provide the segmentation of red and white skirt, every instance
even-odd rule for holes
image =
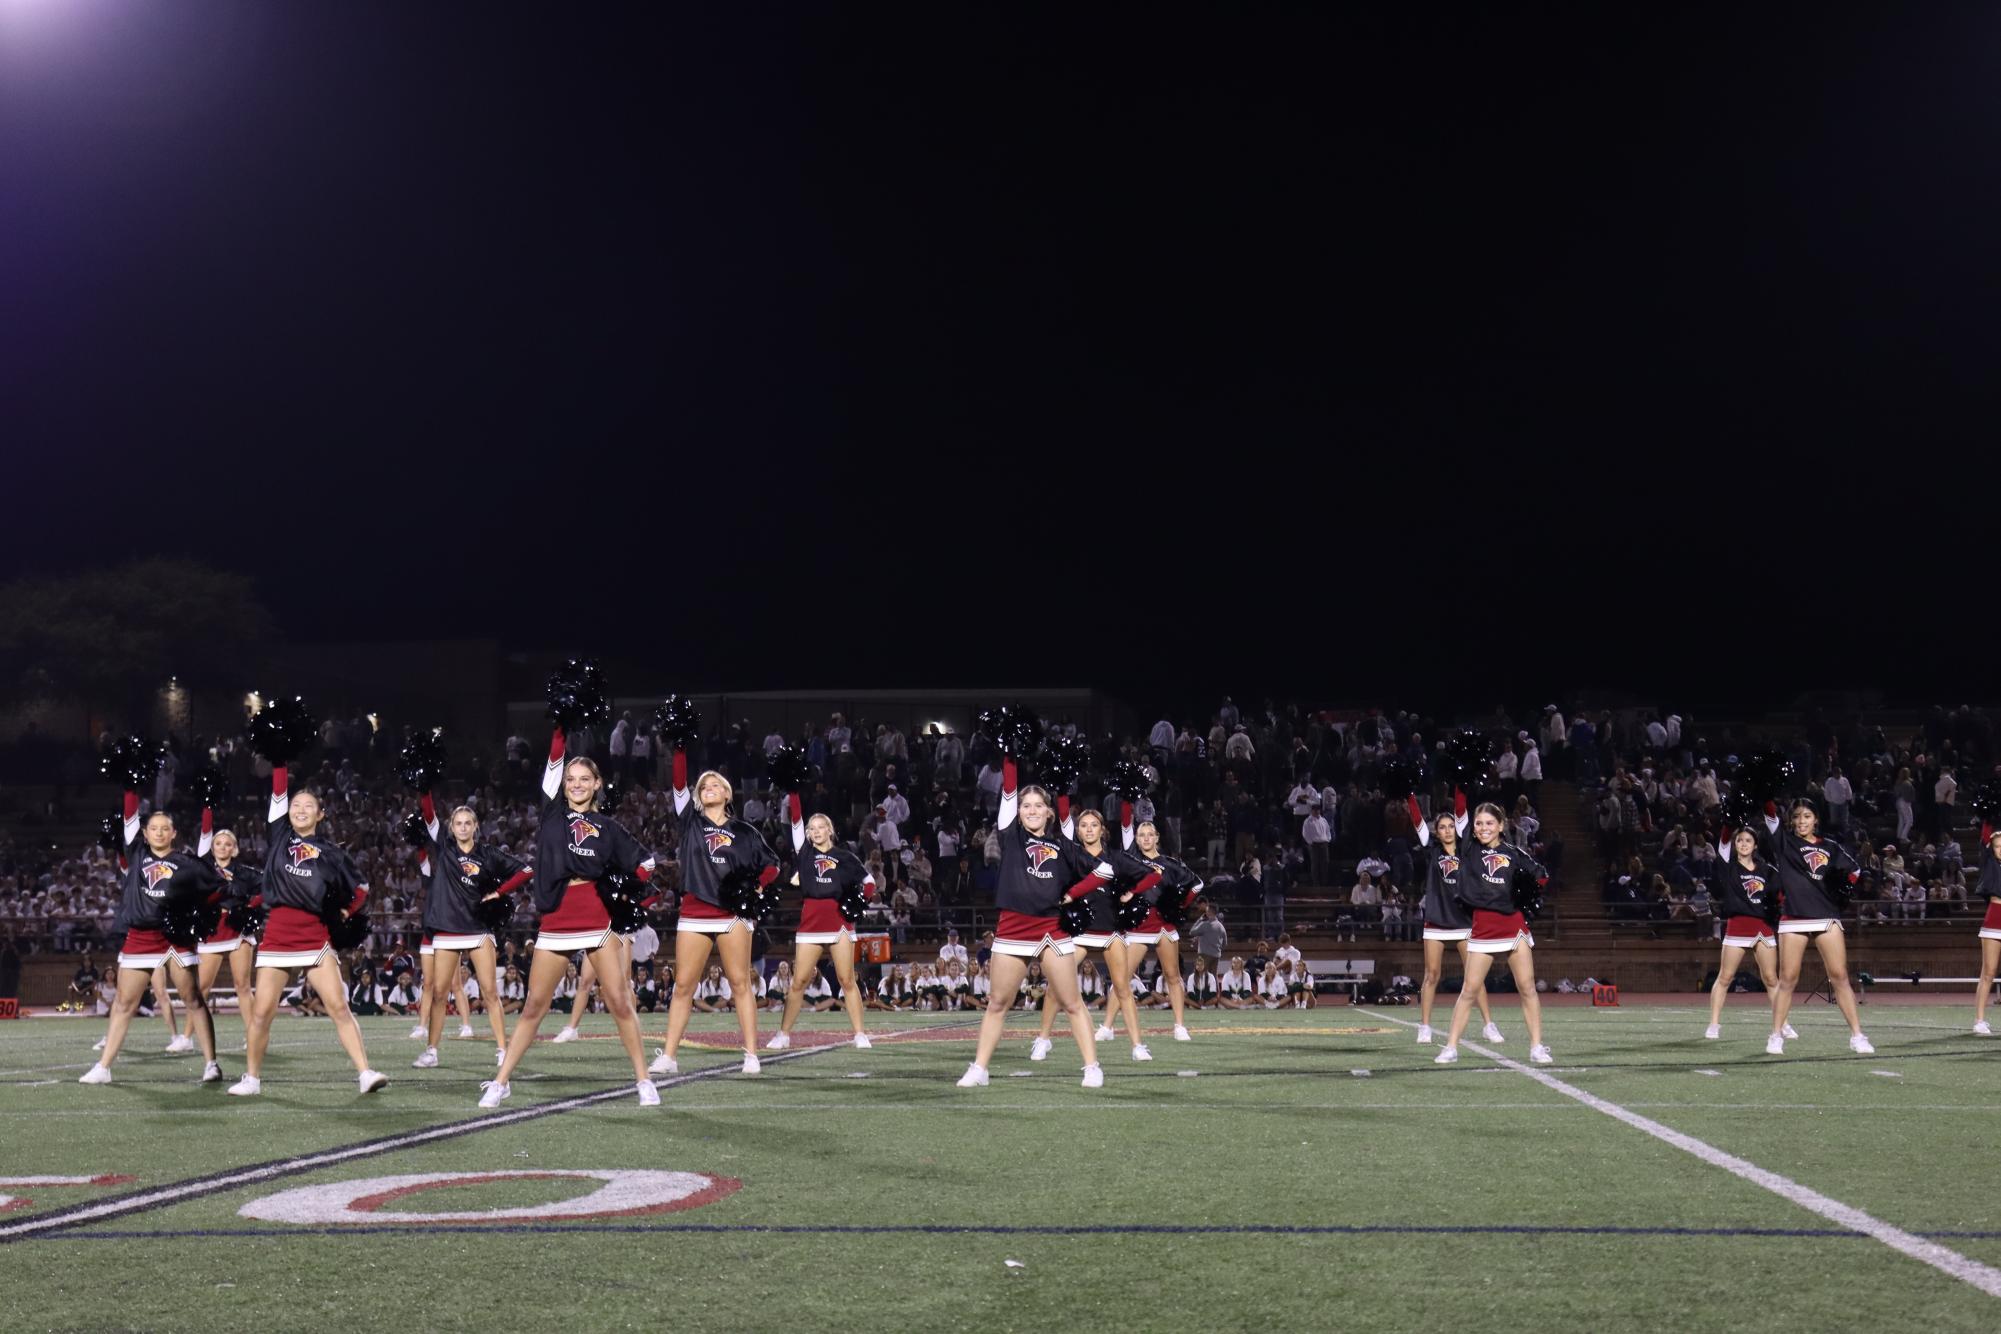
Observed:
[[[1059,916],[1038,916],[1003,910],[997,925],[993,948],[995,952],[1023,958],[1038,958],[1046,949],[1054,948],[1061,956],[1074,953],[1076,946],[1071,937],[1063,931]]]
[[[741,924],[746,931],[753,930],[753,924],[732,914],[725,909],[708,903],[690,894],[684,894],[681,900],[677,931],[707,934],[726,934]]]
[[[433,949],[466,952],[476,950],[482,946],[493,947],[496,941],[491,934],[483,932],[458,934],[438,933],[432,937]]]
[[[803,900],[796,942],[802,944],[831,944],[844,939],[851,941],[855,939],[853,927],[840,911],[838,899],[808,898]]]
[[[1137,929],[1123,933],[1125,941],[1130,944],[1153,945],[1164,939],[1177,944],[1181,938],[1177,929],[1168,927],[1156,909],[1149,911],[1147,918]]]
[[[1521,943],[1533,948],[1535,940],[1527,928],[1525,916],[1521,912],[1503,913],[1475,908],[1468,946],[1471,951],[1490,954],[1509,954]]]
[[[421,937],[419,953],[421,957],[430,957],[434,955],[435,951],[434,939],[432,935],[426,934]]]
[[[1979,934],[1980,939],[2001,939],[2001,901],[1990,898]]]
[[[201,955],[218,955],[231,953],[241,945],[256,943],[255,938],[244,936],[228,923],[226,916],[218,925],[215,931],[198,943],[197,953]]]
[[[127,932],[117,959],[119,967],[150,971],[172,959],[185,966],[192,966],[198,961],[195,953],[183,950],[172,943],[158,930],[132,929]]]
[[[580,950],[594,950],[605,944],[612,936],[610,915],[593,881],[568,884],[557,908],[542,916],[533,949],[567,954]],[[433,936],[434,946],[445,937]]]
[[[1772,927],[1764,918],[1746,915],[1733,915],[1727,920],[1723,945],[1737,948],[1776,947],[1776,936]]]
[[[317,915],[294,908],[281,906],[270,909],[257,959],[258,968],[311,968],[323,959],[334,957],[326,925]]]
[[[1782,917],[1777,929],[1778,933],[1785,934],[1817,935],[1830,930],[1841,932],[1840,920],[1836,918],[1812,919]]]
[[[1471,928],[1444,928],[1427,922],[1423,924],[1422,940],[1455,941],[1469,940],[1473,934]]]

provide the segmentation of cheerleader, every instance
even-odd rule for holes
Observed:
[[[720,953],[722,973],[731,986],[743,1044],[742,1074],[758,1074],[756,997],[751,983],[753,922],[735,916],[723,903],[724,884],[735,877],[754,878],[760,887],[769,886],[779,878],[778,859],[755,827],[735,816],[732,785],[719,771],[705,771],[689,789],[686,756],[677,746],[672,756],[673,796],[679,821],[678,855],[681,873],[681,908],[676,939],[676,976],[700,977],[713,950]],[[677,1054],[691,1011],[692,997],[677,989],[670,1005],[666,1044],[649,1068],[654,1073],[678,1072]]]
[[[118,958],[117,987],[101,1055],[78,1081],[91,1086],[112,1083],[110,1068],[124,1042],[129,1025],[155,975],[163,966],[181,993],[204,1058],[203,1083],[218,1082],[223,1076],[216,1059],[212,1018],[206,1006],[205,992],[192,971],[198,956],[169,941],[164,933],[170,901],[218,901],[224,881],[205,860],[174,848],[176,829],[171,815],[156,809],[142,822],[137,815],[139,800],[136,790],[125,793],[123,883],[116,925],[125,934]],[[157,988],[157,1003],[168,1006],[164,981]]]
[[[1146,896],[1156,906],[1137,929],[1125,933],[1131,967],[1136,977],[1147,946],[1152,945],[1158,958],[1159,976],[1174,1017],[1173,1040],[1186,1042],[1192,1040],[1184,1022],[1185,994],[1178,952],[1180,934],[1161,917],[1157,905],[1164,894],[1178,894],[1183,909],[1203,891],[1203,881],[1180,860],[1161,851],[1157,825],[1151,820],[1132,823],[1130,803],[1122,803],[1122,839],[1161,880]]]
[[[659,1106],[659,1093],[648,1073],[622,945],[615,933],[598,882],[607,875],[626,872],[642,882],[651,882],[655,858],[614,819],[598,810],[604,784],[596,764],[586,756],[566,760],[565,731],[560,725],[554,731],[543,783],[546,803],[538,831],[533,866],[533,898],[540,917],[523,1005],[494,1080],[484,1084],[479,1106],[492,1109],[511,1096],[511,1075],[523,1059],[552,1003],[557,983],[566,975],[572,952],[582,950],[595,966],[600,990],[632,1065],[640,1106]],[[506,997],[489,986],[480,987],[490,1015],[506,1009]]]
[[[469,954],[473,972],[484,995],[503,995],[496,988],[496,941],[478,912],[482,901],[511,894],[532,879],[534,869],[498,844],[479,840],[480,819],[470,806],[458,805],[449,814],[449,831],[441,828],[432,794],[425,792],[420,799],[421,815],[430,844],[426,859],[430,875],[423,905],[422,927],[433,948],[433,974],[456,979],[461,954]],[[441,1033],[445,1019],[445,986],[427,988],[424,1026],[428,1033]],[[504,1062],[507,1045],[502,1005],[488,1004],[487,1015],[496,1045],[496,1066]],[[438,1046],[434,1041],[411,1063],[415,1069],[438,1066]]]
[[[1531,1042],[1530,1059],[1535,1064],[1552,1064],[1553,1058],[1542,1041],[1540,1001],[1534,985],[1533,937],[1514,899],[1513,886],[1517,875],[1526,875],[1545,884],[1549,874],[1526,851],[1501,839],[1506,815],[1497,805],[1483,802],[1476,808],[1472,822],[1474,841],[1461,862],[1458,897],[1472,909],[1466,976],[1454,1006],[1447,1042],[1434,1059],[1441,1065],[1458,1060],[1457,1046],[1496,956],[1506,955],[1515,980]]]
[[[226,958],[229,965],[240,1017],[247,1015],[253,993],[256,939],[240,932],[230,921],[231,912],[238,912],[256,893],[255,870],[238,866],[239,842],[232,830],[213,830],[214,810],[203,807],[197,852],[222,881],[225,911],[218,918],[216,927],[197,944],[197,982],[206,1001]],[[179,1050],[189,1050],[196,1036],[197,1017],[190,1009]]]
[[[1151,893],[1161,876],[1141,859],[1124,850],[1107,847],[1105,819],[1096,809],[1086,809],[1076,817],[1075,834],[1086,856],[1111,866],[1115,874],[1102,888],[1083,897],[1091,912],[1087,930],[1075,938],[1080,976],[1097,954],[1109,976],[1106,1021],[1095,1030],[1095,1041],[1111,1041],[1116,1033],[1110,1022],[1111,1010],[1123,1012],[1132,1042],[1131,1056],[1136,1062],[1153,1060],[1143,1038],[1129,984],[1135,961],[1118,926],[1119,904],[1139,895]],[[1030,1061],[1044,1060],[1054,1046],[1051,1037],[1058,1005],[1053,991],[1046,994],[1040,1032],[1031,1045]],[[1066,812],[1067,798],[1058,797],[1058,810],[1066,839],[1072,830]],[[1143,959],[1145,946],[1140,944],[1136,952]]]
[[[990,992],[974,1060],[957,1083],[962,1088],[989,1084],[989,1064],[1006,1025],[1006,1015],[1032,965],[1039,962],[1071,1026],[1084,1063],[1082,1086],[1095,1089],[1103,1085],[1090,1018],[1077,993],[1075,946],[1057,914],[1062,902],[1110,884],[1116,875],[1110,863],[1090,857],[1058,829],[1048,794],[1036,785],[1018,790],[1015,757],[1004,754],[997,839],[1001,852],[996,900],[1000,913],[990,965]]]
[[[1767,814],[1765,856],[1775,871],[1779,886],[1778,983],[1773,998],[1773,1026],[1766,1045],[1767,1054],[1784,1055],[1785,1025],[1809,940],[1815,943],[1828,978],[1831,992],[1851,1030],[1849,1048],[1857,1054],[1873,1054],[1873,1047],[1861,1029],[1857,1007],[1847,973],[1847,962],[1836,894],[1843,895],[1859,876],[1859,865],[1846,849],[1817,833],[1818,817],[1810,804],[1799,800],[1790,811],[1791,828],[1783,828],[1776,814]]]
[[[387,1085],[386,1077],[369,1066],[361,1028],[349,1010],[338,957],[331,945],[325,916],[334,912],[347,919],[363,911],[370,889],[349,855],[322,832],[323,806],[319,793],[311,787],[289,790],[286,766],[273,766],[267,824],[267,851],[260,896],[250,903],[268,910],[258,949],[252,1001],[247,1011],[247,1073],[227,1091],[235,1097],[261,1094],[261,1071],[269,1043],[271,1022],[295,970],[303,970],[303,978],[333,1021],[335,1034],[357,1072],[359,1090],[366,1095]]]
[[[1710,1018],[1704,1036],[1708,1040],[1720,1039],[1720,1021],[1725,999],[1747,951],[1751,953],[1772,1003],[1776,1001],[1778,982],[1776,937],[1771,919],[1777,915],[1778,889],[1772,868],[1759,853],[1755,831],[1742,827],[1719,841],[1716,874],[1718,908],[1726,923],[1718,974],[1711,990]],[[1797,1036],[1787,1025],[1780,1034],[1786,1038]]]
[[[862,990],[855,984],[854,963],[857,939],[852,925],[839,908],[842,894],[858,887],[869,900],[876,898],[877,883],[857,856],[835,843],[833,821],[823,813],[804,820],[800,795],[794,791],[788,798],[795,863],[792,880],[803,892],[792,970],[794,976],[815,975],[823,950],[831,952],[852,1031],[852,1045],[861,1050],[872,1046],[864,1028]],[[766,1044],[767,1051],[788,1049],[803,998],[788,997],[778,1032]]]
[[[410,1039],[428,1044],[433,1040],[425,1017],[431,1013],[433,994],[442,996],[448,991],[461,1020],[457,1035],[461,1040],[474,1038],[467,986],[469,971],[463,964],[448,975],[435,969],[436,951],[432,935],[425,931],[420,937],[419,957],[421,998],[417,1010],[418,1022],[411,1031]],[[420,878],[428,881],[431,875],[429,858],[420,854],[418,862]]]
[[[1975,893],[1975,902],[1985,901],[1985,914],[1979,932],[1981,963],[1975,1002],[1974,1034],[1991,1037],[1992,1031],[1985,1014],[2001,955],[2001,831],[1983,825],[1984,846]]]
[[[1465,978],[1471,923],[1469,911],[1458,899],[1462,850],[1460,842],[1467,825],[1464,794],[1455,790],[1454,813],[1442,813],[1427,823],[1415,797],[1406,798],[1409,817],[1426,857],[1426,878],[1422,904],[1424,969],[1420,989],[1420,1020],[1417,1043],[1426,1044],[1433,1042],[1432,1018],[1435,996],[1441,980],[1445,943],[1454,943]],[[1483,1036],[1488,1042],[1503,1043],[1505,1037],[1494,1022],[1487,991],[1482,983],[1474,995],[1484,1022]],[[1463,980],[1462,989],[1472,983]]]

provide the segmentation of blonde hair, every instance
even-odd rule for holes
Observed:
[[[734,817],[735,813],[733,804],[734,794],[733,786],[724,774],[712,769],[704,771],[696,777],[691,789],[699,807],[702,788],[712,778],[722,785],[725,794],[724,805],[727,814]]]

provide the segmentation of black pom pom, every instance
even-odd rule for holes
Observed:
[[[785,745],[771,754],[767,762],[767,770],[770,783],[776,789],[783,792],[806,792],[812,790],[813,770],[804,750],[798,746]]]
[[[443,742],[444,728],[436,726],[419,730],[403,747],[399,755],[398,772],[403,782],[414,791],[429,792],[444,779],[447,762],[446,749]]]
[[[727,874],[718,888],[722,906],[733,915],[751,922],[757,922],[767,917],[776,907],[779,896],[775,888],[768,892],[759,882],[757,872],[747,869],[738,869]]]
[[[1398,800],[1414,795],[1422,780],[1421,772],[1415,764],[1402,756],[1392,756],[1379,763],[1377,781],[1386,798]]]
[[[506,932],[511,927],[516,907],[515,898],[511,893],[486,898],[476,905],[475,912],[485,930],[497,936]]]
[[[2001,826],[2001,785],[1991,782],[1983,782],[1976,786],[1970,800],[1971,807],[1982,823],[1992,826]]]
[[[354,949],[366,941],[370,933],[370,923],[365,912],[344,916],[343,912],[352,900],[351,895],[332,895],[323,902],[321,916],[327,927],[331,943],[336,950],[342,952]]]
[[[121,816],[105,816],[101,822],[97,840],[98,846],[109,851],[119,851],[123,846],[123,822]]]
[[[1146,766],[1134,760],[1120,760],[1113,764],[1107,780],[1107,789],[1127,801],[1134,801],[1145,795],[1152,785]]]
[[[995,742],[1005,754],[1019,760],[1033,755],[1042,732],[1041,725],[1033,712],[1013,705],[1004,705],[983,710],[978,717],[978,724],[981,731]]]
[[[608,813],[615,813],[625,793],[625,786],[607,779],[602,782],[597,799],[597,810]]]
[[[220,904],[209,904],[197,897],[184,895],[169,899],[163,908],[162,933],[170,942],[183,949],[193,949],[201,940],[214,933],[221,920],[222,910]]]
[[[653,723],[656,734],[673,747],[684,752],[690,751],[701,735],[701,716],[693,701],[683,695],[669,694],[653,712]]]
[[[549,677],[546,687],[549,717],[568,732],[609,722],[611,703],[600,669],[594,660],[573,658],[566,661]]]
[[[1751,828],[1755,834],[1759,830],[1763,814],[1762,802],[1741,789],[1732,793],[1721,807],[1722,824],[1731,829]]]
[[[421,815],[413,813],[404,818],[400,826],[400,832],[406,843],[415,848],[428,850],[432,843],[427,825]]]
[[[165,751],[163,747],[135,735],[116,738],[101,758],[100,765],[103,775],[128,790],[140,790],[151,784],[164,763]]]
[[[845,920],[851,924],[860,922],[870,905],[861,885],[851,885],[841,891],[837,900],[838,908]]]
[[[1088,743],[1058,731],[1047,735],[1042,739],[1037,759],[1035,779],[1054,794],[1066,794],[1088,767],[1090,760]]]
[[[265,705],[250,722],[248,731],[253,750],[274,765],[285,765],[306,752],[317,740],[318,724],[299,696],[275,698]]]
[[[1083,935],[1089,932],[1092,922],[1092,910],[1084,898],[1066,898],[1060,907],[1058,914],[1062,930],[1072,936]]]
[[[1120,931],[1136,931],[1145,923],[1152,905],[1143,896],[1136,896],[1119,904],[1117,910],[1118,927]]]
[[[253,907],[244,902],[231,906],[225,915],[231,927],[241,935],[255,939],[261,937],[268,912],[264,907]]]
[[[1527,921],[1533,921],[1543,908],[1543,887],[1526,867],[1517,867],[1511,881],[1511,894],[1517,911],[1522,913]]]
[[[1470,795],[1490,790],[1498,784],[1493,762],[1495,746],[1491,739],[1474,729],[1463,729],[1453,734],[1445,743],[1445,774],[1457,789]]]
[[[201,807],[216,811],[225,809],[231,804],[232,794],[226,777],[220,769],[213,765],[204,765],[194,772],[187,784],[190,794]]]
[[[1794,762],[1774,750],[1763,750],[1748,757],[1740,766],[1734,791],[1743,793],[1760,805],[1768,801],[1777,801],[1792,783],[1796,770]]]

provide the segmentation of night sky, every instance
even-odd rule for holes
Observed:
[[[1815,684],[1990,697],[1988,462],[2001,400],[2001,10],[1991,5],[1070,7],[547,5],[0,0],[0,425],[12,495],[0,544],[8,572],[57,573],[153,552],[251,570],[288,635],[316,639],[493,633],[511,648],[633,652],[668,664],[691,688],[1004,682],[1465,695],[1473,707],[1582,684],[1764,700]]]

